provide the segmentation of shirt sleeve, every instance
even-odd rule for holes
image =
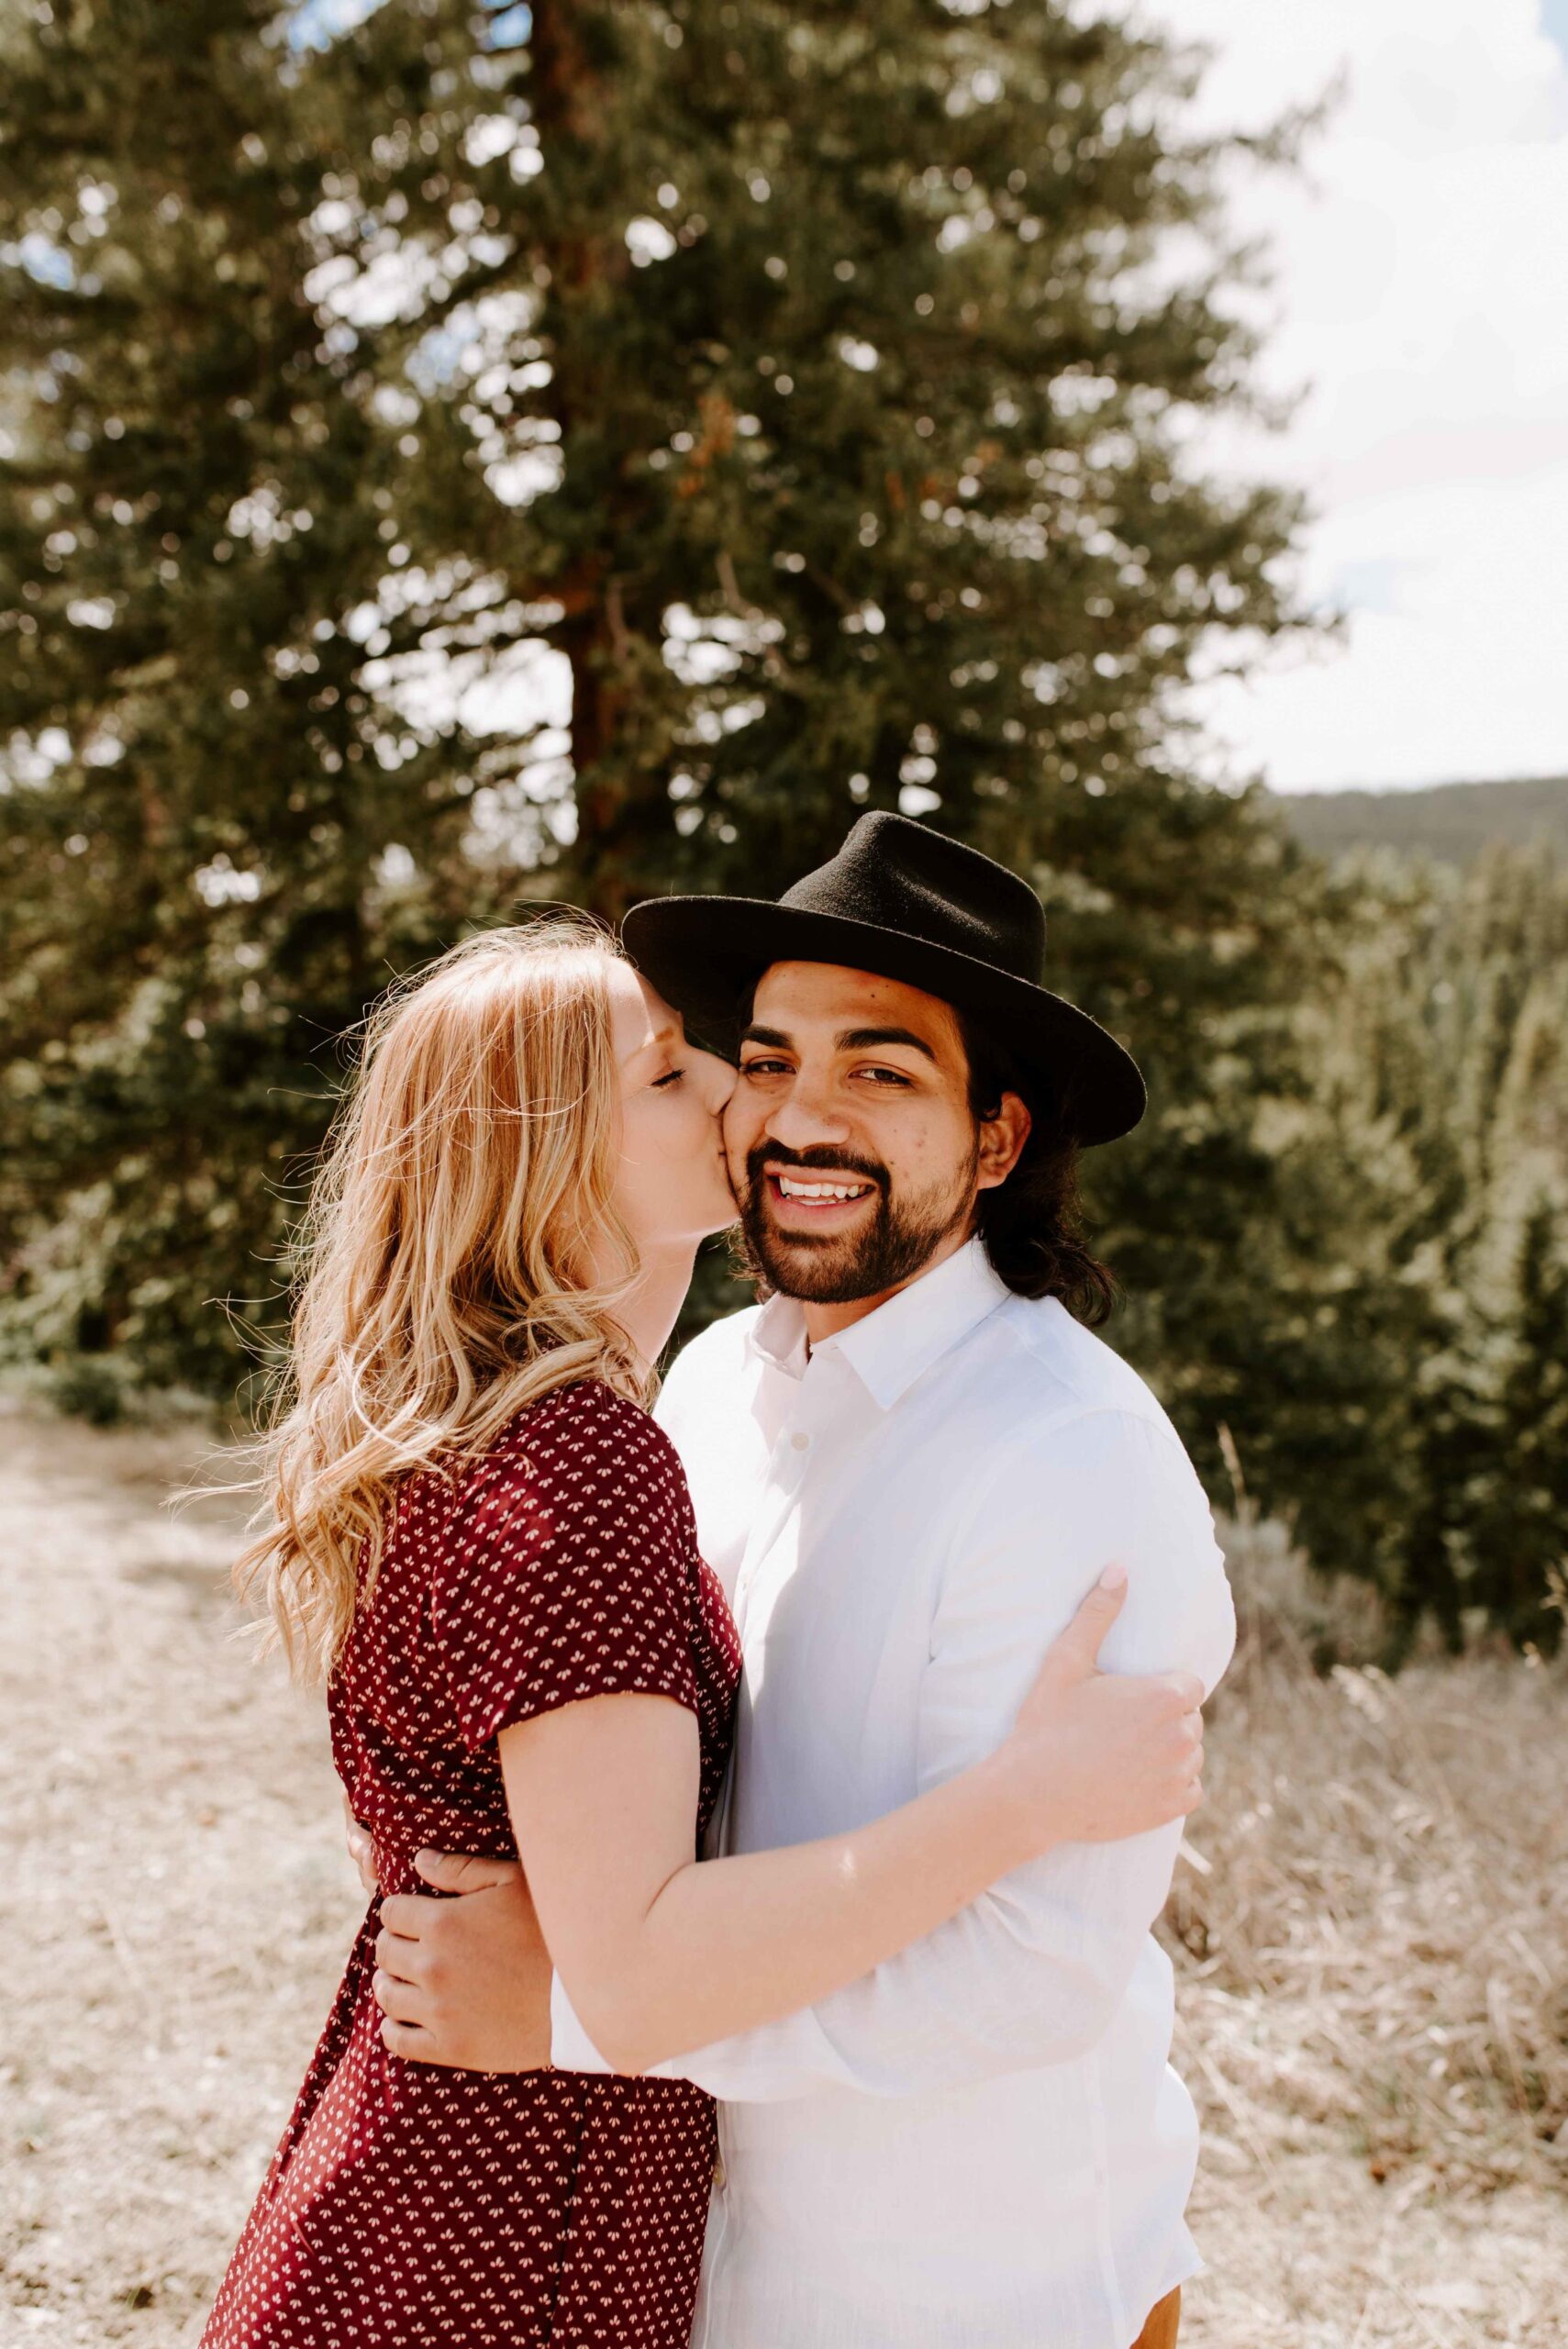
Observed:
[[[604,1387],[584,1386],[548,1398],[524,1417],[468,1480],[450,1520],[443,1558],[432,1575],[432,1618],[464,1744],[476,1751],[511,1724],[586,1698],[618,1693],[655,1693],[696,1709],[689,1586],[689,1504],[673,1447],[646,1414]]]
[[[1100,1654],[1105,1667],[1128,1673],[1188,1669],[1211,1691],[1231,1656],[1235,1618],[1207,1505],[1181,1445],[1166,1424],[1122,1410],[1082,1414],[1003,1460],[952,1546],[918,1708],[917,1791],[935,1787],[995,1750],[1011,1724],[1044,1653],[1108,1563],[1126,1565],[1129,1595]],[[1166,1898],[1182,1833],[1181,1822],[1116,1843],[1066,1845],[1009,1876],[937,1931],[819,2004],[657,2067],[731,2101],[772,2101],[835,2086],[889,2098],[928,2092],[1079,2057],[1104,2035],[1127,1991],[1140,1951]],[[578,2026],[562,1994],[556,1998],[557,2059],[583,2067]]]

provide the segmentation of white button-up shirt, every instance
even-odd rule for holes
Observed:
[[[1170,1421],[1137,1375],[1056,1304],[1013,1297],[973,1241],[865,1319],[807,1352],[801,1307],[782,1297],[711,1327],[676,1362],[659,1409],[689,1473],[704,1553],[730,1592],[745,1651],[732,1776],[714,1848],[750,1853],[841,1832],[871,1821],[995,1749],[1044,1654],[1106,1563],[1126,1564],[1129,1592],[1102,1659],[1120,1671],[1188,1669],[1212,1688],[1232,1652],[1233,1611],[1207,1503]],[[1129,2349],[1150,2308],[1199,2265],[1182,2217],[1195,2162],[1196,2118],[1170,2064],[1173,1973],[1149,1930],[1166,1900],[1180,1824],[1116,1844],[1066,1846],[1009,1876],[932,1934],[817,2006],[662,2066],[720,2098],[721,2162],[694,2340],[708,2349]],[[597,2065],[558,1985],[553,2056],[562,2065]]]

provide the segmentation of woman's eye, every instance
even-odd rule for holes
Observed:
[[[665,1089],[681,1081],[685,1074],[685,1070],[677,1068],[668,1073],[654,1083],[652,1089]]]

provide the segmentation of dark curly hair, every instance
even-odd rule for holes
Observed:
[[[961,1011],[958,1015],[968,1060],[970,1106],[977,1119],[995,1116],[1006,1091],[1019,1095],[1031,1114],[1031,1130],[1017,1165],[1002,1185],[979,1193],[975,1225],[995,1272],[1014,1294],[1032,1298],[1057,1297],[1076,1319],[1094,1328],[1106,1320],[1118,1298],[1114,1275],[1084,1244],[1079,1187],[1080,1146],[1074,1135],[1068,1096],[1050,1091],[1039,1075],[1024,1070],[1008,1052],[987,1036],[973,1015]]]

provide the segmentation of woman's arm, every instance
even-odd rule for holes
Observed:
[[[1066,1843],[991,1887],[929,1934],[811,2006],[661,2065],[728,2102],[753,2103],[840,2088],[887,2098],[938,2093],[1006,2073],[1067,2062],[1093,2048],[1117,2019],[1151,1928],[1166,1901],[1180,1840],[1180,1823],[1118,1842]],[[1066,1427],[1033,1452],[1004,1453],[954,1558],[934,1620],[919,1698],[915,1786],[922,1789],[951,1780],[989,1753],[1026,1687],[1030,1666],[1108,1545],[1129,1570],[1128,1600],[1101,1653],[1120,1671],[1191,1670],[1210,1688],[1222,1674],[1233,1643],[1233,1611],[1206,1499],[1172,1432],[1144,1419],[1105,1411]],[[562,2068],[604,2069],[556,1984],[551,2054]],[[1051,1570],[1040,1571],[1039,1482],[1051,1493]]]
[[[1201,1684],[1182,1673],[1139,1679],[1101,1675],[1095,1657],[1123,1601],[1125,1578],[1111,1575],[1093,1590],[1048,1656],[1009,1735],[995,1753],[884,1818],[853,1832],[791,1848],[696,1865],[692,1853],[699,1763],[696,1719],[686,1708],[659,1696],[611,1695],[566,1705],[503,1730],[498,1743],[518,1849],[550,1954],[584,2028],[616,2070],[631,2073],[817,2001],[943,1923],[1000,1877],[1062,1842],[1116,1840],[1187,1814],[1199,1799]]]

